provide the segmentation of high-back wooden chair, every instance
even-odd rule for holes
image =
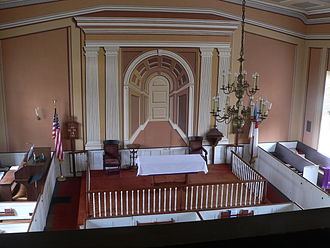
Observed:
[[[103,162],[103,166],[104,170],[109,167],[110,168],[115,168],[119,170],[121,163],[121,156],[119,150],[119,140],[105,140],[103,143],[104,147]]]
[[[189,143],[188,145],[189,150],[189,154],[201,154],[201,155],[204,159],[207,164],[207,157],[208,153],[206,149],[202,146],[203,137],[201,136],[191,136],[189,137],[188,138]]]

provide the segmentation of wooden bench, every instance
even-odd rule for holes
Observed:
[[[0,200],[3,201],[11,201],[12,199],[13,192],[17,184],[15,181],[15,174],[14,176],[15,171],[11,170],[8,170],[5,175],[0,181]]]

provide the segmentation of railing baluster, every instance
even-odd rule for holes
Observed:
[[[139,194],[140,190],[137,190],[137,214],[139,214],[140,206],[139,198]]]
[[[126,215],[129,215],[128,204],[129,194],[128,196],[128,192],[126,189]]]
[[[190,210],[194,209],[193,208],[193,191],[194,187],[192,186],[190,187],[191,193],[190,206]]]
[[[215,207],[218,207],[218,201],[219,195],[218,197],[219,191],[219,184],[217,184],[216,191],[216,200]]]
[[[201,187],[201,198],[200,205],[201,207],[200,208],[202,209],[203,200],[204,186],[203,184]]]
[[[158,193],[159,197],[158,202],[159,206],[158,204],[159,212],[161,212],[161,188],[159,188],[159,195]]]
[[[116,190],[115,192],[115,214],[117,217],[118,213],[118,197],[117,199],[118,195]]]
[[[228,205],[228,201],[229,189],[229,184],[226,184],[226,194],[225,207],[229,206]]]
[[[196,204],[195,208],[198,209],[198,192],[199,186],[197,186],[196,189]]]
[[[112,216],[112,192],[109,192],[109,202],[110,212],[110,216]]]
[[[143,188],[142,195],[143,193],[143,198],[142,209],[143,215],[145,212],[145,191]]]
[[[214,185],[212,185],[211,190],[211,199],[210,208],[214,207],[213,206],[214,190]]]
[[[175,187],[175,197],[174,210],[175,212],[177,209],[177,187]]]
[[[238,204],[237,200],[238,202],[238,189],[239,183],[236,183],[236,190],[235,199],[235,203],[236,207]]]
[[[222,184],[221,187],[221,192],[220,205],[222,208],[223,204],[223,198],[224,188],[224,184]]]
[[[121,199],[121,215],[123,215],[123,192],[121,189],[120,193],[121,197],[120,195]]]
[[[93,212],[93,216],[95,219],[96,215],[95,202],[95,193],[92,193],[92,198]]]
[[[252,185],[251,184],[253,183],[249,183],[250,187],[249,201],[249,204],[252,205]]]
[[[154,187],[153,192],[153,213],[155,213],[156,212],[155,207],[155,202],[156,194],[156,190]]]
[[[108,216],[107,215],[106,210],[107,209],[106,202],[106,192],[103,193],[104,203],[104,217]]]
[[[207,185],[206,188],[206,198],[205,202],[206,200],[205,207],[207,210],[208,206],[208,195],[209,185]]]
[[[239,204],[240,206],[244,204],[242,203],[243,199],[243,185],[241,182],[240,187],[240,203]]]
[[[248,183],[245,183],[246,187],[245,188],[245,205],[247,205],[247,195],[248,187]]]
[[[231,189],[230,202],[230,206],[232,206],[233,196],[233,182],[231,185]]]
[[[171,212],[171,207],[172,201],[171,203],[172,199],[172,189],[170,186],[169,193],[169,212]]]
[[[188,206],[188,186],[186,186],[185,197],[185,210],[187,210]]]
[[[150,213],[150,189],[148,189],[148,213]]]
[[[164,212],[166,212],[166,189],[165,187],[163,193],[164,191]]]
[[[100,192],[98,192],[98,212],[100,218],[101,216],[101,201]]]
[[[131,193],[132,191],[132,204],[131,202],[132,208],[132,215],[134,215],[134,192],[132,189]]]

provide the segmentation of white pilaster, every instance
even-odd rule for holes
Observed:
[[[219,64],[218,69],[219,67],[218,78],[218,95],[220,96],[219,101],[219,106],[220,110],[223,110],[224,110],[227,96],[220,88],[222,86],[223,82],[223,75],[225,75],[224,80],[226,83],[228,80],[228,73],[230,70],[230,64],[231,50],[230,48],[226,48],[220,47],[222,48],[217,48],[218,52],[219,60]],[[224,136],[222,140],[224,143],[224,141],[228,141],[228,125],[223,122],[219,123],[217,123],[217,127],[218,129]],[[225,113],[222,111],[221,114]]]
[[[210,122],[211,100],[211,94],[212,72],[212,62],[213,52],[214,48],[208,48],[210,47],[205,48],[201,47],[200,49],[201,53],[201,64],[200,87],[200,93],[199,112],[199,116],[198,135],[205,136],[210,127]]]
[[[105,51],[106,61],[106,139],[114,139],[119,140],[119,131],[120,133],[119,124],[119,65],[118,60],[119,46],[111,46],[109,47],[104,47]]]
[[[100,124],[99,101],[99,93],[98,70],[98,55],[99,47],[85,47],[86,65],[86,114],[87,142],[85,146],[86,150],[99,149],[102,147],[100,139]]]

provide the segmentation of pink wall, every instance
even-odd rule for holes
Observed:
[[[52,99],[58,99],[57,107],[62,127],[64,126],[64,121],[68,119],[70,102],[69,99],[69,91],[67,29],[59,29],[57,30],[45,32],[7,39],[2,41],[5,91],[9,144],[9,152],[25,151],[27,147],[26,142],[35,144],[37,146],[49,146],[53,148],[54,141],[51,139],[52,121],[54,112]],[[35,120],[34,108],[38,106],[40,107],[41,120]],[[64,141],[64,150],[69,147],[68,141]],[[66,135],[62,131],[62,136]]]
[[[290,118],[291,101],[293,84],[295,57],[295,45],[250,33],[246,33],[245,52],[245,57],[246,61],[244,67],[248,74],[249,83],[252,81],[252,74],[257,71],[260,75],[260,90],[255,97],[256,100],[260,96],[269,100],[273,105],[268,118],[260,125],[259,138],[259,142],[265,142],[284,141],[288,139],[288,134]],[[247,133],[241,135],[240,142],[248,143]]]

